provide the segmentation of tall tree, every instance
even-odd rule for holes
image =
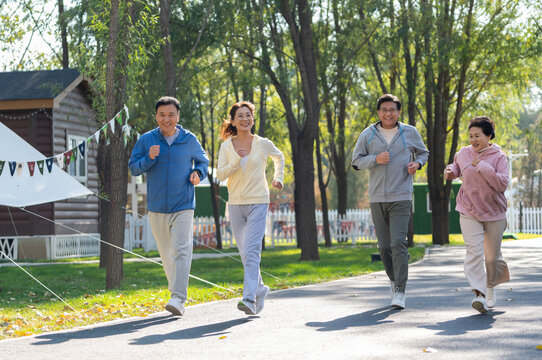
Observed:
[[[63,0],[58,0],[58,9],[59,17],[58,15],[61,38],[62,56],[62,67],[65,69],[69,68],[69,55],[67,35],[67,28],[65,16],[64,11],[64,5]]]

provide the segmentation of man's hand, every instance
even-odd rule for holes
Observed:
[[[272,182],[272,186],[277,189],[280,190],[282,189],[282,184],[280,182],[273,180]]]
[[[407,164],[407,168],[408,172],[410,175],[414,175],[416,172],[421,166],[418,162],[411,162]]]
[[[153,160],[159,155],[160,151],[160,145],[154,145],[150,147],[149,154],[150,159]]]
[[[389,152],[382,152],[376,156],[376,162],[379,164],[385,164],[389,163],[390,159],[389,156]]]
[[[190,182],[194,185],[198,185],[200,183],[200,179],[199,175],[197,171],[193,171],[190,176]]]

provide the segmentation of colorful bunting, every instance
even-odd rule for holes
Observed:
[[[48,158],[45,160],[47,168],[49,173],[51,173],[53,164],[53,158],[51,157],[52,158]]]
[[[65,162],[64,157],[65,159],[65,155],[63,154],[58,154],[60,155],[56,155],[55,157],[57,161],[58,166],[64,169]]]
[[[11,162],[10,160],[9,165],[11,176],[13,176],[15,172],[17,164],[16,162]]]
[[[115,131],[115,119],[111,119],[109,122],[110,128],[111,128],[111,132],[114,133]]]
[[[64,153],[65,158],[64,159],[66,165],[70,165],[71,160],[72,156],[72,151],[70,150]]]
[[[86,147],[86,143],[84,142],[83,142],[78,145],[79,150],[79,154],[80,153],[82,158],[84,159],[85,151]]]
[[[35,164],[37,164],[33,161],[30,161],[26,164],[28,164],[29,172],[30,172],[30,176],[33,176],[35,168]]]
[[[42,175],[43,175],[44,169],[44,160],[40,160],[36,162],[39,170]]]
[[[111,129],[111,133],[115,133],[116,126],[120,126],[118,129],[123,135],[125,147],[127,145],[132,135],[136,135],[138,140],[141,135],[128,124],[129,114],[128,107],[125,105],[123,109],[91,136],[73,148],[61,154],[55,155],[44,160],[30,161],[26,162],[29,170],[30,176],[34,175],[36,164],[42,176],[44,173],[44,167],[47,166],[48,173],[52,172],[53,165],[55,160],[62,169],[66,169],[69,164],[78,160],[79,153],[84,160],[85,155],[92,140],[95,139],[96,143],[99,143],[100,135],[102,131],[106,139],[106,145],[110,144],[110,139],[107,138],[108,124]],[[0,176],[2,173],[6,162],[8,163],[12,177],[16,171],[18,176],[21,176],[24,168],[24,162],[8,161],[2,160],[0,163]],[[125,115],[121,114],[125,111]],[[114,124],[118,121],[118,125]],[[45,110],[41,109],[38,112]]]

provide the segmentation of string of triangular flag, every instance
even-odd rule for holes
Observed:
[[[57,163],[60,168],[64,169],[72,163],[78,160],[79,155],[83,160],[88,147],[92,140],[98,143],[102,132],[107,137],[107,128],[113,133],[119,128],[122,132],[125,146],[126,146],[131,136],[135,135],[139,140],[140,134],[128,124],[129,114],[126,104],[119,112],[92,135],[72,148],[60,154],[54,155],[43,160],[27,161],[18,161],[0,160],[0,176],[2,175],[6,163],[8,164],[10,176],[16,175],[21,176],[26,163],[30,176],[34,176],[36,165],[40,174],[43,175],[52,171],[54,159]]]

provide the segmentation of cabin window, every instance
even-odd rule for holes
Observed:
[[[76,161],[71,162],[67,169],[69,174],[84,185],[86,186],[87,180],[87,153],[85,152],[83,157],[79,152],[79,148],[78,150],[77,157]],[[77,148],[79,145],[87,140],[85,137],[72,135],[68,135],[68,144],[67,148],[72,149]]]

